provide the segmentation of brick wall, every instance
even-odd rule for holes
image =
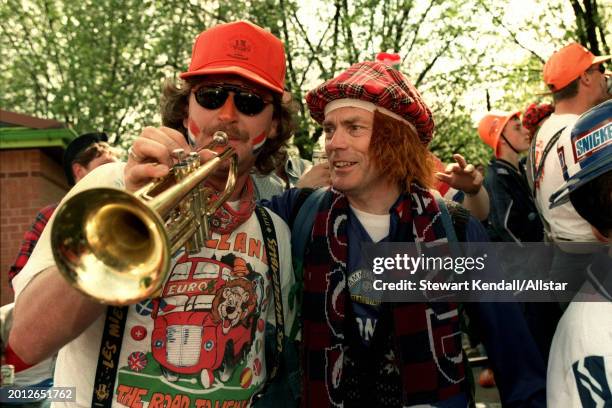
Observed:
[[[68,189],[61,166],[39,149],[27,149],[23,150],[0,150],[0,263],[1,295],[0,304],[12,303],[13,293],[8,284],[8,270],[15,259],[25,232],[30,228],[38,211],[44,206],[59,201]]]

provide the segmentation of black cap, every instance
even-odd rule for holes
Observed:
[[[102,132],[95,132],[93,133],[88,133],[80,135],[71,141],[64,152],[63,161],[63,166],[66,178],[70,186],[74,185],[75,181],[72,169],[72,165],[77,155],[92,145],[99,142],[108,142],[108,136]]]

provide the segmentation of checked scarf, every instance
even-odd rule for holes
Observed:
[[[302,407],[339,407],[344,405],[346,389],[342,377],[348,334],[356,320],[347,318],[350,314],[351,301],[346,282],[349,238],[347,234],[347,225],[349,206],[346,196],[333,190],[326,193],[315,219],[311,239],[307,247],[304,259],[304,290],[302,312],[303,321],[304,369]],[[441,401],[452,397],[466,390],[465,363],[460,340],[459,318],[456,305],[447,303],[395,303],[389,305],[390,328],[396,361],[401,377],[401,396],[404,405],[425,404]],[[430,242],[447,240],[437,202],[429,191],[413,183],[411,193],[403,193],[390,212],[397,214],[400,223],[390,241],[399,242]],[[376,381],[374,372],[371,380]]]
[[[250,218],[255,208],[255,202],[254,185],[251,177],[248,177],[240,197],[238,209],[233,209],[231,205],[227,202],[220,206],[210,219],[211,230],[221,235],[229,234]],[[211,202],[217,201],[221,194],[220,192],[214,192],[210,197]]]

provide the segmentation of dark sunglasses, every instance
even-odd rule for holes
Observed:
[[[225,103],[231,91],[234,95],[233,100],[237,110],[241,113],[249,116],[253,116],[261,113],[267,104],[273,101],[267,100],[253,91],[235,86],[227,85],[205,85],[194,91],[196,102],[205,109],[213,110],[221,108]]]

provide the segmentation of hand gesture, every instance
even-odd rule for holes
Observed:
[[[454,154],[453,157],[456,162],[447,165],[444,172],[436,172],[435,176],[439,180],[445,182],[455,189],[464,191],[466,194],[473,195],[477,194],[480,190],[483,182],[483,175],[475,169],[474,165],[468,164],[462,155],[458,154]]]

